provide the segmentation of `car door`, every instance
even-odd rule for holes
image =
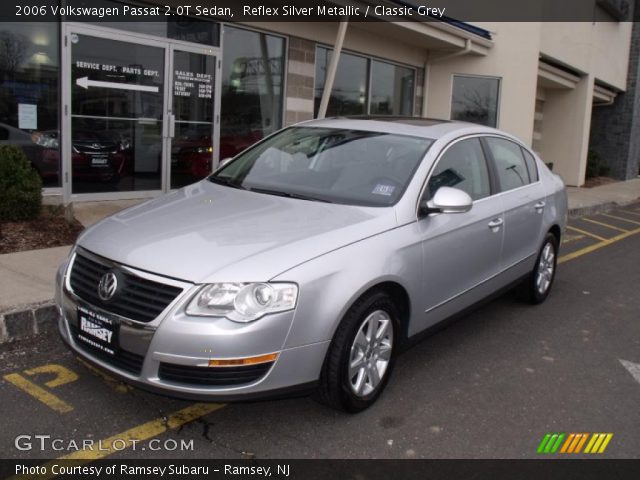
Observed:
[[[412,333],[432,325],[484,297],[488,293],[487,282],[498,273],[503,237],[503,213],[500,198],[492,195],[495,188],[479,137],[468,137],[450,144],[441,154],[428,178],[422,200],[432,198],[440,187],[445,186],[461,189],[470,195],[473,201],[472,209],[465,213],[446,213],[431,214],[418,220],[418,228],[422,237],[423,261],[422,308],[424,312],[422,325],[412,328]]]
[[[542,234],[541,230],[545,205],[545,190],[539,179],[535,162],[528,152],[518,144],[506,138],[494,136],[483,137],[489,157],[489,161],[493,163],[504,210],[504,245],[502,251],[501,270],[507,273],[507,279],[514,279],[530,271],[541,242]]]

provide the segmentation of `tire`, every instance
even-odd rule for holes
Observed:
[[[398,310],[390,296],[382,291],[377,291],[356,301],[343,318],[329,347],[322,369],[316,400],[330,407],[352,413],[360,412],[373,404],[384,389],[392,372],[396,357],[399,332]],[[370,341],[372,329],[377,331],[375,341]],[[350,371],[351,362],[359,364]]]
[[[558,241],[556,237],[551,233],[547,233],[537,256],[534,268],[520,286],[517,293],[521,300],[531,304],[539,304],[545,301],[551,290],[555,276],[557,265]]]

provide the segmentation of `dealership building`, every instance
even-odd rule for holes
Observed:
[[[177,16],[166,22],[0,22],[0,144],[20,145],[43,178],[44,193],[52,202],[144,198],[179,188],[205,176],[223,159],[231,157],[256,141],[282,127],[321,116],[361,115],[410,115],[469,121],[504,129],[532,147],[571,186],[583,185],[591,149],[622,180],[638,175],[640,127],[640,91],[637,87],[640,37],[632,6],[626,1],[592,0],[593,22],[460,22],[445,18],[440,21],[348,22],[227,22]],[[385,0],[376,4],[407,4]],[[199,4],[215,6],[215,2],[204,0]]]

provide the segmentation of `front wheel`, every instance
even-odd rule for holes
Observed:
[[[551,290],[555,276],[557,264],[558,240],[553,234],[548,233],[545,238],[537,256],[536,262],[532,271],[520,287],[519,293],[521,298],[526,301],[533,304],[539,304],[545,301]]]
[[[349,310],[340,324],[328,351],[322,371],[317,397],[321,402],[334,408],[354,413],[364,410],[373,404],[386,386],[395,362],[396,328],[398,321],[397,310],[391,298],[385,292],[376,292],[357,301]]]

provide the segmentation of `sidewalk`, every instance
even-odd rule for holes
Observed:
[[[620,206],[631,203],[640,198],[640,177],[629,181],[613,183],[593,188],[567,187],[568,194],[570,215],[575,216],[585,215],[608,209],[615,206]]]
[[[29,251],[0,255],[0,343],[10,340],[38,333],[53,327],[56,313],[52,300],[53,296],[55,273],[58,265],[62,263],[68,254],[70,246]],[[575,216],[591,214],[634,202],[640,198],[640,178],[609,184],[589,189],[568,187],[570,216]],[[113,202],[90,202],[74,205],[74,215],[84,226],[88,226],[111,214],[135,204],[140,201],[115,201]]]

